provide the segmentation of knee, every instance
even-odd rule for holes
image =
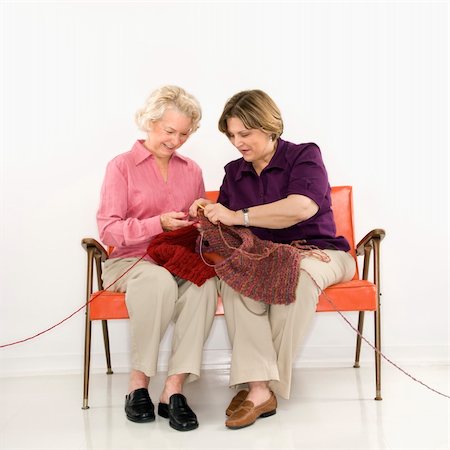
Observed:
[[[172,285],[177,286],[176,282],[174,278],[170,272],[164,268],[153,264],[148,264],[150,265],[143,266],[140,271],[132,275],[130,280],[136,283],[158,285],[156,284],[165,285]]]
[[[229,298],[233,298],[239,295],[234,289],[221,279],[217,279],[217,289],[219,294],[225,302]]]
[[[227,284],[221,280],[220,284],[219,293],[221,296],[226,317],[233,314],[237,314],[246,316],[248,314],[260,316],[266,315],[269,309],[267,304],[242,295]]]
[[[314,276],[308,273],[302,272],[300,276],[296,292],[296,302],[300,301],[304,304],[310,303],[309,304],[315,307],[317,304],[320,293],[320,289],[318,282],[313,278]]]
[[[179,298],[182,299],[181,304],[186,305],[190,304],[189,308],[192,308],[198,311],[203,310],[208,314],[210,310],[214,314],[217,303],[217,282],[215,277],[205,281],[201,286],[199,286],[191,282],[185,293]]]
[[[219,281],[217,277],[213,277],[209,279],[204,283],[203,288],[204,289],[217,295],[218,289],[218,281]]]
[[[156,266],[145,269],[138,274],[135,275],[129,280],[127,288],[127,303],[132,302],[138,302],[142,299],[149,303],[152,303],[160,299],[167,301],[175,301],[177,297],[178,286],[172,275],[166,269]]]

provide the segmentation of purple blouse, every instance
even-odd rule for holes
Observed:
[[[247,162],[242,158],[228,163],[225,167],[225,175],[220,191],[218,202],[232,210],[237,210],[274,202],[285,198],[291,194],[299,194],[311,198],[319,207],[318,212],[307,220],[298,223],[290,227],[281,229],[272,229],[256,227],[250,227],[253,233],[260,238],[279,243],[290,243],[295,240],[304,240],[305,244],[314,245],[321,249],[330,249],[348,251],[350,247],[346,239],[342,236],[336,237],[336,228],[331,207],[331,190],[319,147],[315,143],[294,144],[278,138],[278,145],[274,156],[258,177],[251,163]]]

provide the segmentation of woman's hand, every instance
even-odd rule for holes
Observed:
[[[187,214],[182,212],[177,212],[174,211],[166,213],[160,215],[161,226],[164,231],[173,231],[187,226],[192,224],[194,222],[187,220],[182,220],[187,217]]]
[[[219,203],[215,203],[206,205],[204,209],[204,214],[213,224],[217,224],[219,222],[225,225],[231,226],[236,225],[243,225],[243,215],[241,211],[233,211],[227,208]]]
[[[212,203],[212,201],[208,199],[200,198],[193,202],[189,209],[189,215],[192,217],[197,217],[198,215],[198,209],[200,206],[203,210],[203,207],[207,205]]]

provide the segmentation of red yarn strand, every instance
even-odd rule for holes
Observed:
[[[333,308],[359,337],[365,342],[386,361],[405,375],[420,385],[437,394],[446,398],[450,399],[450,395],[445,394],[431,387],[413,376],[395,363],[385,355],[378,349],[366,338],[353,325],[335,305],[331,298],[324,292],[309,272],[302,268],[299,269],[305,272],[311,279],[316,286]],[[71,318],[87,306],[96,298],[101,295],[103,291],[99,291],[89,300],[83,305],[68,316],[52,326],[30,337],[9,343],[0,345],[0,349],[26,342],[36,338],[56,328]],[[121,275],[103,290],[106,291],[124,276],[141,261],[146,256],[147,251]],[[241,253],[244,257],[261,259],[269,255],[256,255],[243,251]],[[312,256],[318,257],[321,252],[312,255],[318,249],[308,248],[302,248],[302,246],[296,246],[301,251],[310,251]],[[227,243],[222,233],[221,227],[219,225],[219,232],[226,246],[230,248],[234,248]],[[202,253],[202,246],[200,242],[200,255],[204,263],[210,267],[215,267],[204,260]],[[204,237],[201,232],[201,239]]]
[[[0,345],[0,349],[23,343],[36,338],[52,330],[68,320],[90,304],[96,298],[102,295],[103,291],[107,290],[129,272],[133,268],[145,257],[147,253],[145,253],[135,262],[121,275],[114,281],[109,285],[102,291],[97,292],[92,298],[79,308],[68,316],[52,326],[36,334],[26,338],[20,340],[5,344]]]
[[[350,321],[344,316],[342,312],[338,310],[330,297],[323,291],[309,272],[301,268],[301,270],[307,274],[311,279],[316,286],[333,308],[343,319],[357,334],[363,340],[377,353],[390,364],[410,378],[414,381],[420,384],[426,388],[442,396],[450,399],[450,395],[448,395],[438,391],[419,380],[400,367],[391,360],[386,356],[378,349],[366,338],[360,333],[358,329],[354,327]]]

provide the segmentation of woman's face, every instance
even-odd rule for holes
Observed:
[[[270,139],[270,135],[267,133],[258,129],[247,129],[241,120],[232,116],[231,118],[227,119],[227,128],[229,140],[239,151],[242,155],[245,161],[252,163],[256,171],[260,171],[267,166],[275,152],[275,142]]]
[[[159,121],[152,123],[147,134],[145,145],[157,159],[169,159],[177,149],[183,145],[189,137],[192,126],[192,121],[189,117],[175,109],[167,109]]]

